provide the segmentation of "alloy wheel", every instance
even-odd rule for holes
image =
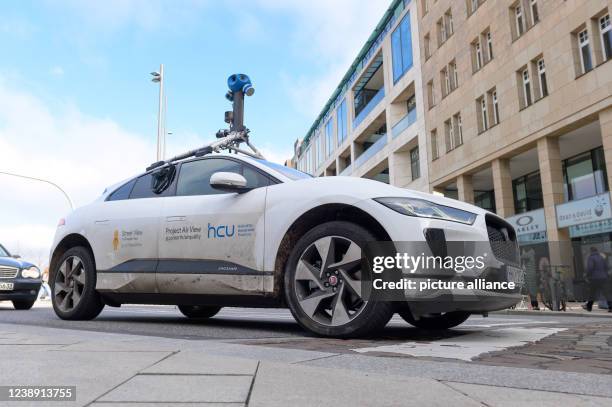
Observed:
[[[317,240],[305,249],[299,259],[294,277],[295,287],[298,302],[301,308],[308,317],[321,324],[328,326],[340,326],[348,323],[360,314],[367,302],[362,299],[362,250],[356,243],[347,238],[338,236],[327,236]]]
[[[72,310],[78,305],[82,298],[85,287],[86,274],[83,262],[79,257],[75,256],[67,257],[58,270],[54,285],[54,293],[55,301],[60,310],[67,312]]]

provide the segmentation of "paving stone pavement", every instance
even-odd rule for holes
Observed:
[[[573,327],[568,327],[561,324],[546,324],[544,329],[551,329],[551,334],[533,342],[526,342],[501,350],[492,350],[495,346],[490,344],[495,337],[486,334],[486,329],[481,332],[483,337],[476,340],[474,345],[482,354],[473,358],[465,358],[465,352],[459,352],[457,346],[466,340],[473,332],[469,329],[460,329],[435,333],[416,330],[410,341],[393,338],[359,339],[351,340],[312,338],[298,338],[260,339],[241,342],[247,344],[292,349],[333,352],[350,354],[355,352],[374,357],[416,357],[428,360],[445,360],[454,358],[468,363],[574,372],[583,372],[603,374],[612,374],[612,325],[604,323],[586,322]],[[431,352],[431,346],[449,347],[442,357],[436,357],[436,352]],[[422,352],[423,356],[418,357],[418,352],[403,352],[402,348],[414,348],[425,347],[426,351]],[[531,329],[518,327],[516,331]]]

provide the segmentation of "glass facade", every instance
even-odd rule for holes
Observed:
[[[608,191],[607,175],[605,164],[604,152],[602,147],[597,148],[563,160],[562,164],[564,179],[564,193],[566,201],[577,200],[590,197]]]
[[[342,143],[346,138],[348,134],[347,117],[347,111],[346,98],[340,104],[337,110],[337,129],[338,145],[342,144]]]
[[[419,148],[418,146],[410,150],[411,177],[413,181],[420,177],[420,167],[419,152]]]
[[[333,118],[330,118],[327,122],[325,126],[325,132],[326,148],[325,157],[329,157],[330,154],[334,151],[333,128]]]
[[[542,208],[543,206],[543,199],[540,175],[540,171],[536,171],[513,180],[513,189],[515,213],[518,214]]]
[[[494,190],[488,191],[474,191],[474,204],[484,209],[492,212],[496,211],[495,203],[495,199]]]
[[[401,78],[404,73],[412,67],[413,63],[410,13],[407,13],[393,32],[391,36],[393,72],[393,79],[394,83]]]

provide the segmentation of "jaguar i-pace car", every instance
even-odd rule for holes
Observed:
[[[147,304],[175,304],[187,318],[211,318],[224,306],[267,307],[288,307],[299,324],[306,329],[323,336],[345,337],[360,336],[384,326],[396,312],[413,325],[423,328],[448,328],[460,324],[472,314],[482,314],[514,305],[521,299],[518,291],[473,290],[463,298],[460,293],[434,292],[423,302],[377,300],[364,296],[362,283],[363,251],[369,241],[427,241],[431,236],[448,241],[475,241],[489,243],[494,255],[482,276],[501,275],[511,267],[519,267],[507,251],[497,250],[493,241],[506,240],[516,247],[516,235],[511,225],[495,215],[475,206],[440,196],[403,189],[372,180],[349,177],[314,177],[286,167],[243,155],[222,153],[181,160],[168,167],[152,170],[107,189],[95,202],[77,209],[60,221],[51,251],[50,274],[54,310],[60,318],[68,320],[93,319],[105,307],[130,303]]]

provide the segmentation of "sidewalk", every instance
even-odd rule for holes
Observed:
[[[410,376],[393,374],[392,369],[378,374],[362,369],[334,368],[299,364],[313,361],[322,362],[334,355],[320,352],[276,349],[207,341],[194,341],[4,324],[0,324],[0,372],[0,386],[37,385],[76,386],[77,401],[69,403],[49,402],[11,402],[2,405],[29,406],[76,406],[183,406],[193,405],[216,406],[348,406],[483,406],[515,405],[522,402],[572,406],[586,404],[597,406],[612,405],[610,398],[457,382],[427,378],[417,371]],[[226,356],[229,350],[236,356]]]
[[[546,315],[582,317],[612,318],[612,313],[609,313],[607,309],[600,309],[595,303],[591,312],[586,311],[582,308],[583,302],[568,302],[566,311],[551,311],[542,304],[540,302],[540,310],[533,310],[530,305],[526,302],[523,304],[518,304],[515,309],[507,309],[494,312],[496,314],[519,315]]]

